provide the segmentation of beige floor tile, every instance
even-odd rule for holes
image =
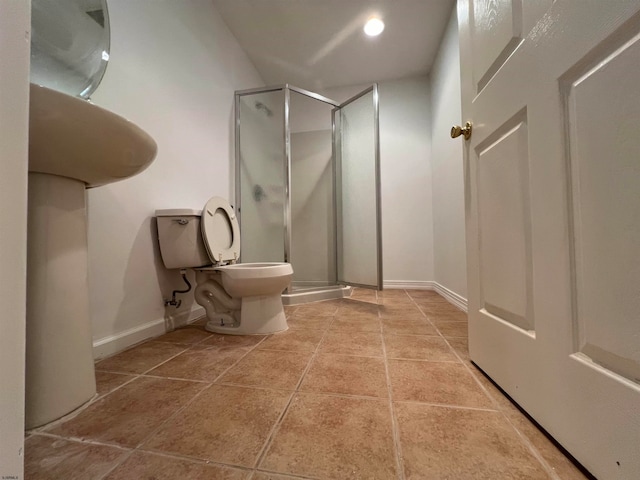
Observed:
[[[284,310],[285,314],[287,317],[294,313],[295,311],[298,307],[295,305],[284,305]]]
[[[417,289],[415,290],[411,289],[413,290],[407,290],[407,294],[414,299],[422,299],[434,297],[442,297],[436,291],[432,290],[421,290]]]
[[[112,447],[94,445],[44,436],[33,435],[25,440],[25,450],[24,471],[25,479],[32,480],[92,480],[101,478],[129,454],[128,450]],[[18,478],[6,476],[1,478]]]
[[[141,374],[153,368],[172,357],[186,350],[187,346],[158,342],[147,342],[101,361],[96,364],[96,369],[116,372]]]
[[[410,318],[426,318],[415,304],[404,304],[402,305],[380,305],[379,310],[381,318],[409,319]]]
[[[198,344],[198,346],[204,346],[214,348],[218,350],[249,349],[254,347],[268,337],[265,335],[234,335],[212,334],[210,337]]]
[[[138,445],[163,422],[204,388],[206,384],[185,381],[146,377],[139,377],[91,405],[74,418],[50,430],[50,432],[61,436],[93,440],[116,444],[127,447],[134,447]]]
[[[413,359],[437,361],[459,361],[452,350],[443,338],[434,336],[402,335],[392,335],[386,334],[384,337],[387,358],[409,359]]]
[[[513,412],[519,413],[518,409],[507,395],[501,390],[473,364],[471,364],[471,368],[472,374],[482,386],[493,401],[496,408],[502,411],[506,414],[509,414]]]
[[[182,459],[178,459],[145,452],[136,451],[121,465],[110,474],[104,480],[174,480],[178,479],[193,480],[240,480],[247,479],[250,474],[249,471],[228,467],[212,465]]]
[[[309,477],[303,477],[297,476],[293,477],[285,475],[274,474],[274,473],[256,471],[250,480],[297,480],[306,479]]]
[[[270,390],[222,385],[212,385],[193,403],[177,415],[144,445],[142,449],[175,453],[201,459],[242,466],[253,467],[261,450],[277,420],[288,403],[291,393],[277,390]]]
[[[203,326],[191,324],[187,326],[179,328],[154,339],[155,341],[191,345],[196,344],[209,337],[213,334],[206,331]]]
[[[467,322],[456,321],[440,320],[435,319],[433,322],[434,326],[438,329],[441,334],[446,337],[468,337],[468,326]]]
[[[327,396],[311,394],[297,394],[277,431],[260,467],[272,471],[321,478],[344,479],[396,479],[396,462],[388,400],[382,400]]]
[[[384,334],[413,335],[423,335],[438,336],[438,333],[434,326],[424,317],[416,317],[418,318],[389,319],[384,317],[381,321]]]
[[[377,292],[378,299],[387,298],[409,298],[408,292],[403,289],[386,289]]]
[[[461,313],[465,313],[453,305],[447,302],[427,302],[418,299],[416,301],[421,311],[425,313],[428,316],[432,316]]]
[[[330,327],[335,317],[327,315],[302,315],[300,316],[293,316],[287,319],[287,323],[290,329],[299,329],[326,330]]]
[[[413,297],[416,301],[422,304],[446,303],[448,304],[449,303],[447,299],[442,296],[438,294],[434,295],[427,295],[420,297]]]
[[[362,301],[349,299],[344,302],[339,308],[336,313],[337,315],[342,316],[356,315],[359,316],[363,314],[378,315],[378,311],[379,307],[376,303],[364,302]]]
[[[334,315],[336,312],[340,304],[339,301],[333,300],[327,300],[329,301],[324,301],[308,303],[306,304],[298,305],[292,315],[294,316],[309,315]]]
[[[539,463],[528,450],[513,429],[499,412],[458,409],[415,404],[396,404],[396,413],[398,420],[405,475],[406,480],[423,479],[451,479],[480,480],[510,479],[547,480],[548,476]]]
[[[359,315],[349,315],[345,316],[337,315],[331,326],[331,331],[358,332],[372,332],[381,333],[381,325],[380,320],[376,314],[361,314]]]
[[[259,345],[259,349],[281,350],[286,351],[313,352],[324,335],[324,331],[305,329],[290,329],[286,331],[272,335]]]
[[[95,373],[96,377],[97,395],[103,395],[111,391],[136,377],[132,375],[115,373],[110,372],[96,371]]]
[[[438,362],[403,360],[388,360],[394,401],[409,401],[451,405],[465,407],[494,408],[494,404],[468,372],[463,364],[451,362]]]
[[[315,358],[301,385],[300,390],[310,392],[383,397],[388,397],[388,391],[384,361],[380,358],[360,357],[329,354],[318,354]]]
[[[298,352],[263,350],[254,350],[246,356],[236,365],[218,379],[218,383],[230,383],[251,386],[258,386],[268,388],[295,390],[311,358],[312,352]]]
[[[514,426],[530,441],[542,457],[562,480],[586,480],[588,477],[577,467],[572,462],[538,427],[523,414],[518,411],[512,413],[509,417]]]
[[[453,321],[466,322],[468,321],[468,317],[466,313],[461,311],[455,312],[445,312],[437,313],[433,314],[429,313],[426,314],[430,321]]]
[[[410,306],[415,307],[415,303],[414,303],[413,299],[408,296],[402,297],[384,297],[378,298],[377,304],[381,305],[390,306],[396,306],[398,307],[403,306]]]
[[[382,341],[382,337],[380,333],[328,331],[323,339],[318,351],[321,353],[329,353],[349,355],[370,356],[383,356]]]
[[[446,340],[449,344],[456,352],[461,357],[463,361],[470,361],[469,355],[468,344],[468,339],[465,337],[447,337]]]
[[[217,349],[213,348],[194,346],[194,347],[182,353],[147,373],[149,375],[212,382],[247,353],[251,347]]]

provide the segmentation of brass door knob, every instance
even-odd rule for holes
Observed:
[[[471,137],[472,131],[472,125],[470,122],[466,122],[465,126],[461,127],[457,125],[452,127],[450,132],[451,138],[456,138],[462,135],[464,136],[465,140],[467,140]]]

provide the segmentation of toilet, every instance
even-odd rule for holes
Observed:
[[[189,209],[156,210],[159,242],[163,263],[167,269],[195,269],[197,287],[194,293],[196,302],[205,308],[208,321],[205,326],[206,330],[217,333],[242,335],[275,333],[288,329],[281,297],[282,292],[290,284],[293,273],[290,263],[238,263],[240,252],[240,232],[236,215],[229,202],[220,197],[213,197],[207,202],[202,211]]]

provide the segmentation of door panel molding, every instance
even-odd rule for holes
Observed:
[[[616,30],[559,80],[564,107],[564,125],[568,171],[569,209],[571,248],[574,337],[574,351],[582,353],[598,364],[629,380],[640,384],[640,352],[637,335],[637,313],[640,309],[640,265],[622,252],[637,258],[640,252],[640,164],[637,160],[640,143],[637,134],[637,120],[640,116],[640,71],[636,68],[640,61],[640,17],[636,16]],[[621,90],[628,92],[622,100],[615,92]]]

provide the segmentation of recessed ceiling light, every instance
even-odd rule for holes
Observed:
[[[369,18],[364,27],[364,32],[369,36],[377,36],[383,31],[385,26],[383,22],[378,18]]]

